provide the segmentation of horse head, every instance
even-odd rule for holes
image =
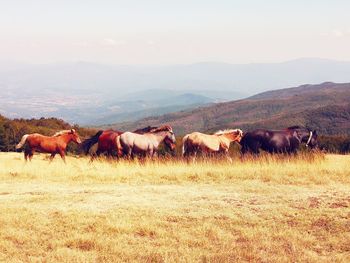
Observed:
[[[313,131],[307,128],[299,126],[291,126],[293,127],[288,127],[287,130],[292,131],[294,132],[300,141],[306,143],[306,147],[313,149],[318,147],[318,135],[316,130],[313,130]]]
[[[243,136],[243,131],[239,129],[230,129],[226,130],[221,130],[214,133],[214,135],[220,136],[221,135],[225,136],[229,138],[233,141],[235,141],[240,142]]]
[[[153,130],[152,132],[165,132],[166,134],[164,140],[165,144],[171,149],[174,150],[176,146],[176,140],[172,127],[169,125],[166,125],[159,127]]]
[[[176,147],[176,143],[177,142],[173,141],[167,137],[164,139],[164,143],[167,148],[171,150],[171,152],[175,152]]]
[[[243,136],[243,131],[241,129],[237,129],[233,131],[233,135],[237,137],[236,138],[235,141],[240,142]]]
[[[170,141],[171,144],[175,146],[172,147],[175,148],[176,140],[174,133],[171,127],[169,125],[170,129],[167,132],[167,134],[165,138],[165,140]]]
[[[75,129],[71,129],[69,133],[71,140],[78,144],[81,144],[82,143],[80,138],[78,134]]]

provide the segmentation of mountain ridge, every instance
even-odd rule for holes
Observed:
[[[350,134],[350,110],[349,106],[350,96],[350,83],[342,83],[340,84],[327,82],[322,84],[312,85],[302,85],[297,87],[275,91],[272,93],[262,93],[246,99],[221,103],[206,107],[202,107],[192,110],[166,114],[161,116],[145,118],[136,122],[108,125],[108,127],[117,127],[122,130],[128,130],[137,126],[158,125],[165,123],[172,125],[175,131],[180,134],[184,134],[195,130],[206,132],[210,132],[224,128],[240,128],[247,130],[258,128],[272,128],[279,129],[293,125],[301,125],[313,127],[328,135],[342,134],[346,135]],[[313,121],[313,116],[319,121]],[[302,95],[297,94],[302,90]]]

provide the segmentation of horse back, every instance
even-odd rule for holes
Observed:
[[[204,134],[199,132],[196,132],[189,134],[187,140],[188,144],[192,146],[193,147],[198,147],[202,149],[203,150],[210,151],[216,151],[220,150],[221,146],[221,143],[218,137],[219,136]]]
[[[98,140],[98,149],[107,151],[105,150],[115,149],[116,145],[116,140],[118,136],[122,134],[122,132],[110,130],[106,130],[108,131],[104,131],[100,136]]]
[[[37,150],[45,152],[54,152],[58,150],[58,148],[64,148],[63,150],[65,150],[65,145],[66,146],[62,140],[60,140],[60,137],[52,137],[46,136],[39,134],[34,134],[28,135],[27,142],[30,148],[34,148]]]
[[[151,149],[153,149],[157,148],[159,144],[156,140],[155,136],[152,134],[147,133],[145,134],[139,134],[132,132],[126,132],[121,135],[120,134],[119,142],[124,152],[128,149],[133,149],[131,150],[135,153],[142,153]]]

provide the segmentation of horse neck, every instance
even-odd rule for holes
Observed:
[[[69,134],[64,134],[58,137],[58,138],[63,141],[66,145],[71,141],[72,141],[72,136]]]
[[[218,136],[220,141],[226,144],[226,146],[229,146],[232,141],[234,141],[233,136],[229,134],[223,134]]]
[[[222,136],[226,138],[230,143],[237,140],[237,136],[236,136],[231,133],[227,133],[229,134],[223,134]]]
[[[167,132],[165,131],[160,131],[162,132],[152,133],[157,139],[158,143],[162,142],[166,137],[167,136]]]
[[[305,144],[308,140],[310,136],[310,131],[306,130],[300,130],[302,131],[298,131],[302,134],[299,136],[298,136],[301,142],[305,142]],[[296,133],[298,134],[298,132]]]

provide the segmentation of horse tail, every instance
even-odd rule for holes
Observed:
[[[182,143],[183,141],[182,146],[182,156],[185,156],[187,151],[187,147],[188,149],[187,145],[188,135],[187,135],[183,138]]]
[[[244,134],[239,143],[241,146],[241,151],[240,149],[241,154],[244,154],[248,152],[249,150],[249,146],[247,141],[248,139],[246,138],[248,138],[247,134],[248,133]]]
[[[29,135],[27,134],[25,135],[21,138],[21,140],[16,146],[16,148],[17,150],[22,148],[24,146]]]
[[[82,142],[82,146],[81,146],[85,153],[86,154],[88,154],[89,151],[92,146],[97,143],[99,138],[103,132],[103,130],[98,131],[94,136],[93,136],[88,139],[87,139]]]
[[[116,140],[116,144],[117,152],[118,157],[122,157],[123,154],[122,147],[120,139],[120,135],[118,135],[115,140]]]

